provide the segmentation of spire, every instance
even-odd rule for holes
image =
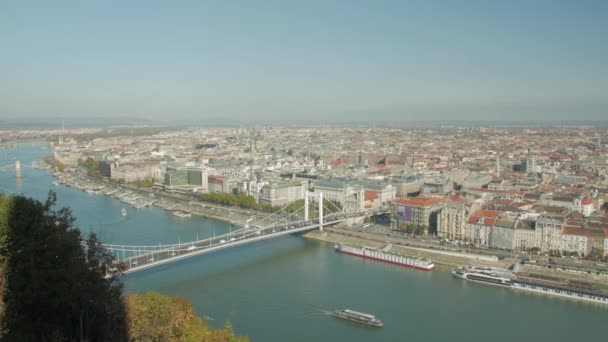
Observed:
[[[496,157],[496,175],[499,176],[500,176],[500,162],[499,155],[497,152]]]

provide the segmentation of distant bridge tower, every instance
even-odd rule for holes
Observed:
[[[322,193],[314,193],[306,191],[305,193],[304,204],[304,221],[307,222],[309,221],[309,196],[316,197],[317,197],[318,201],[319,223],[319,230],[323,232],[323,197]]]
[[[19,160],[16,160],[15,163],[15,172],[17,177],[20,177],[21,175],[21,165]]]

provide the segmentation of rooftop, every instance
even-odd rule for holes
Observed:
[[[395,201],[395,203],[409,206],[422,207],[430,207],[438,204],[442,202],[441,201],[440,199],[434,198],[416,197],[418,198],[403,199]]]

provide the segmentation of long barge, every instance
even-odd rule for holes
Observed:
[[[455,277],[470,281],[499,286],[512,288],[513,289],[557,296],[570,299],[579,300],[603,304],[608,304],[608,291],[596,288],[588,284],[567,282],[554,279],[545,279],[538,276],[534,277],[527,275],[517,274],[505,269],[487,267],[471,266],[466,266],[453,269],[452,273]]]
[[[422,258],[416,259],[410,258],[400,255],[379,251],[364,247],[362,248],[340,245],[335,245],[334,247],[337,252],[360,257],[403,266],[420,270],[431,271],[435,269],[435,264],[430,260]]]
[[[608,304],[608,291],[603,290],[584,285],[567,283],[556,281],[529,277],[520,275],[516,275],[511,279],[511,283],[514,289],[522,290],[551,295],[558,296],[571,299],[587,301],[597,303]]]

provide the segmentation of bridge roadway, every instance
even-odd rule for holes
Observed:
[[[242,229],[231,233],[208,239],[181,244],[177,247],[173,247],[161,249],[121,260],[126,267],[125,274],[131,273],[179,260],[195,256],[236,246],[286,235],[298,233],[319,228],[319,222],[313,223],[305,226],[299,225],[286,225],[270,228],[254,229],[256,228]],[[322,226],[330,226],[342,222],[346,218],[341,218],[324,222]],[[130,249],[129,252],[136,252],[136,249]],[[114,248],[115,252],[121,249]]]

